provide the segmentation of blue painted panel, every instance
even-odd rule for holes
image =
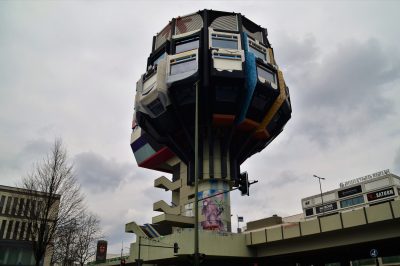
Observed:
[[[243,32],[243,39],[245,55],[245,93],[242,108],[237,119],[236,123],[239,124],[244,121],[245,118],[252,99],[252,98],[257,82],[257,81],[256,58],[254,54],[248,51],[248,45],[247,34]]]
[[[133,152],[135,152],[146,144],[147,144],[147,140],[143,135],[141,136],[132,143],[131,145]]]

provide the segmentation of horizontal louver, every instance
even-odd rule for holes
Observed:
[[[201,29],[203,26],[203,20],[200,14],[193,14],[188,16],[180,17],[176,18],[175,27],[175,35],[179,35],[180,34],[197,30]]]
[[[155,50],[161,46],[168,40],[171,38],[171,31],[172,27],[170,22],[161,32],[157,34],[155,44]]]
[[[211,24],[211,28],[215,29],[216,30],[238,31],[238,25],[237,16],[235,15],[229,15],[225,16],[221,16],[214,19]]]

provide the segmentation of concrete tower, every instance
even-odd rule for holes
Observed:
[[[132,223],[127,230],[148,237],[155,237],[171,233],[173,227],[194,227],[195,177],[195,162],[198,154],[198,171],[199,227],[204,230],[231,232],[231,217],[229,193],[208,197],[241,185],[242,175],[239,167],[246,159],[265,148],[281,131],[291,116],[291,107],[289,91],[274,58],[274,53],[267,36],[267,30],[256,24],[240,14],[208,10],[203,10],[195,13],[174,18],[153,38],[153,43],[145,71],[136,84],[135,111],[132,128],[131,146],[139,166],[172,174],[172,180],[162,176],[154,181],[154,186],[173,192],[171,202],[159,201],[153,204],[153,210],[163,213],[153,218],[152,223],[141,226]],[[198,128],[198,151],[196,155],[195,129]],[[198,122],[196,126],[196,113]]]

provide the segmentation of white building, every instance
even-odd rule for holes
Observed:
[[[306,219],[318,216],[323,216],[335,214],[341,212],[349,211],[367,206],[371,206],[394,200],[394,199],[399,198],[400,190],[400,177],[389,172],[389,170],[384,170],[376,173],[353,179],[340,184],[340,188],[319,194],[304,198],[301,201],[304,215]]]

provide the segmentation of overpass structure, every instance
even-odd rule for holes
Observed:
[[[267,224],[271,222],[271,218],[260,220],[249,230],[242,233],[224,233],[203,230],[200,235],[200,253],[204,254],[202,265],[249,265],[253,266],[286,265],[300,266],[305,265],[354,265],[400,265],[400,199],[388,202],[332,215],[293,222],[286,222],[268,226]],[[157,237],[148,237],[145,231],[133,222],[126,225],[126,232],[136,232],[136,242],[131,244],[130,255],[126,261],[128,265],[138,265],[138,260],[144,265],[190,265],[193,253],[193,228],[175,228],[171,234]],[[175,254],[173,248],[174,243],[178,243],[179,249]],[[117,261],[113,261],[102,265],[119,265]],[[376,264],[373,255],[377,255],[378,264]],[[277,222],[275,218],[273,223]]]

